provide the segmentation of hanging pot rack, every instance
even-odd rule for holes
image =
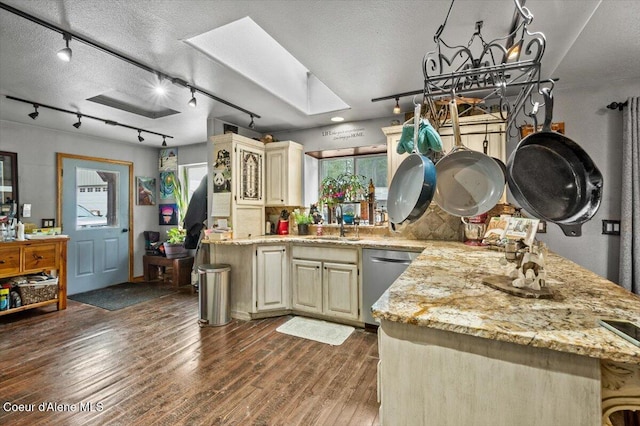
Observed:
[[[541,62],[546,46],[546,39],[543,33],[530,31],[529,27],[533,21],[533,14],[524,6],[525,0],[514,0],[515,8],[513,19],[508,34],[486,42],[482,34],[483,21],[476,22],[474,32],[466,45],[451,46],[441,37],[454,4],[455,0],[452,0],[446,18],[434,36],[435,49],[425,54],[422,64],[424,79],[423,90],[409,92],[372,99],[373,102],[419,94],[423,94],[423,102],[426,106],[425,115],[437,129],[445,125],[449,117],[448,106],[436,105],[439,100],[471,96],[479,101],[474,104],[474,108],[490,112],[478,104],[488,100],[498,99],[499,105],[498,112],[491,112],[505,123],[509,134],[516,129],[515,121],[521,112],[534,120],[537,109],[524,110],[526,104],[544,106],[541,101],[536,102],[532,97],[537,97],[543,87],[553,83],[558,79],[540,80]]]
[[[515,7],[514,18],[509,33],[505,35],[486,42],[482,36],[482,21],[476,22],[476,28],[467,45],[450,46],[441,36],[455,0],[452,0],[451,6],[443,24],[439,27],[434,37],[436,45],[435,50],[428,52],[423,59],[424,91],[423,89],[424,102],[428,107],[429,118],[439,127],[444,124],[447,115],[440,112],[434,101],[441,98],[459,96],[472,93],[483,100],[498,97],[500,106],[499,113],[509,129],[515,126],[515,119],[522,110],[527,100],[531,101],[533,88],[540,90],[543,83],[540,79],[541,63],[547,41],[543,33],[530,31],[529,27],[533,20],[533,14],[522,4],[525,0],[514,0]],[[510,89],[518,87],[518,92],[513,102],[508,99],[514,95]]]

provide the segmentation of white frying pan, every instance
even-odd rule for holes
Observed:
[[[496,205],[502,196],[505,185],[505,175],[499,164],[491,157],[479,152],[470,150],[463,145],[461,140],[458,114],[456,102],[452,98],[450,105],[455,145],[451,152],[437,162],[436,167],[437,184],[433,199],[441,209],[450,214],[456,216],[466,217],[475,216],[487,212]]]

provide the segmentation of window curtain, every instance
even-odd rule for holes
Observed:
[[[623,128],[622,175],[621,205],[620,258],[620,285],[632,292],[640,295],[640,115],[639,111],[640,105],[640,97],[628,98],[628,105],[624,111]]]

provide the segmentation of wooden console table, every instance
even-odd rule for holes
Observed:
[[[144,281],[150,281],[158,278],[158,270],[154,266],[172,267],[172,282],[174,286],[185,286],[191,284],[191,275],[194,259],[192,256],[180,258],[170,259],[163,256],[143,255]]]
[[[7,278],[35,273],[56,271],[58,278],[58,287],[57,298],[45,301],[30,304],[0,312],[0,316],[12,313],[55,304],[60,311],[66,309],[67,299],[66,265],[67,259],[67,247],[68,237],[55,237],[51,238],[22,241],[0,242],[0,278]]]

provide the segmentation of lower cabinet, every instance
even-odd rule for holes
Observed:
[[[359,286],[357,256],[357,250],[333,249],[294,246],[292,250],[293,258],[291,262],[292,309],[302,312],[307,312],[328,317],[352,320],[359,320]],[[339,259],[354,262],[346,263],[335,261]]]
[[[259,246],[256,251],[256,307],[258,311],[264,310],[281,309],[285,309],[289,308],[289,271],[287,255],[287,251],[285,246]]]
[[[298,259],[293,259],[291,263],[292,283],[292,308],[296,310],[320,314],[322,313],[323,297],[322,262],[318,261]]]
[[[328,262],[325,262],[323,266],[323,275],[322,279],[323,289],[323,313],[330,316],[351,319],[358,319],[359,310],[358,297],[358,270],[357,265]]]

